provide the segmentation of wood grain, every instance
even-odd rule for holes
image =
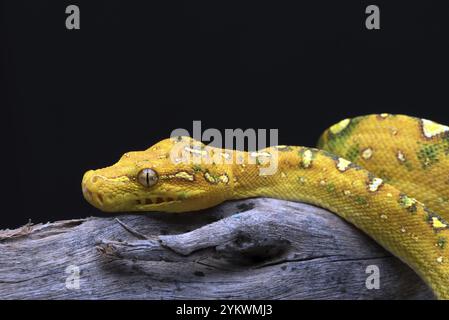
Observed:
[[[27,226],[14,230],[0,230],[0,299],[433,299],[433,294],[414,272],[359,231],[335,215],[325,210],[305,204],[271,199],[259,198],[225,203],[220,206],[201,212],[177,214],[156,213],[94,217]],[[376,265],[380,272],[380,288],[368,290],[366,286],[367,266]],[[78,269],[80,273],[78,289],[65,285],[70,273]]]

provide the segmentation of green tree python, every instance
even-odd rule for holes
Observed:
[[[318,149],[294,146],[276,146],[253,152],[207,147],[202,143],[186,137],[165,139],[144,151],[128,152],[113,166],[85,172],[82,183],[83,194],[88,202],[99,209],[107,212],[128,211],[151,211],[174,212],[194,211],[214,206],[226,200],[256,197],[269,197],[303,202],[326,208],[356,226],[397,257],[413,268],[431,288],[439,299],[449,299],[449,213],[447,209],[449,201],[449,128],[432,121],[402,115],[380,114],[364,116],[343,120],[327,129],[319,139]],[[275,174],[262,175],[260,170],[274,154],[278,165]],[[191,157],[178,158],[173,157],[181,149]],[[217,156],[227,160],[217,162]]]

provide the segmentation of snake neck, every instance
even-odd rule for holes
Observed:
[[[233,165],[232,172],[234,179],[232,199],[240,199],[258,197],[265,197],[297,201],[301,201],[320,205],[329,208],[323,201],[318,201],[315,190],[316,185],[311,182],[321,178],[321,173],[325,174],[328,169],[323,162],[317,161],[313,162],[313,171],[305,170],[312,167],[312,163],[318,150],[306,148],[305,147],[273,147],[265,149],[259,152],[249,153],[243,158],[248,160],[242,163]],[[300,189],[307,183],[311,183],[307,192]],[[267,155],[272,155],[268,159]]]

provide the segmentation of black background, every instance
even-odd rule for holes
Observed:
[[[165,137],[175,128],[192,129],[192,120],[201,120],[204,128],[279,128],[279,143],[313,146],[323,129],[341,119],[363,114],[385,112],[415,115],[448,124],[449,10],[439,1],[303,1],[133,1],[30,1],[13,0],[4,2],[2,23],[3,75],[6,94],[1,113],[4,142],[2,148],[2,200],[0,228],[16,227],[28,221],[41,222],[103,214],[87,204],[82,198],[80,182],[85,170],[111,165],[126,151],[145,149]],[[370,4],[379,5],[381,13],[381,30],[370,31],[365,28],[365,7]],[[65,29],[65,7],[70,4],[79,5],[81,13],[81,30]]]

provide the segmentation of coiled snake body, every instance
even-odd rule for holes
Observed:
[[[439,299],[449,299],[449,213],[447,209],[449,201],[449,128],[431,121],[402,115],[379,114],[342,120],[325,131],[319,140],[318,149],[292,146],[271,147],[251,153],[207,147],[201,143],[187,137],[166,139],[144,151],[127,153],[115,164],[106,168],[86,172],[82,184],[84,197],[94,206],[104,211],[154,211],[177,212],[198,210],[216,205],[226,200],[253,197],[270,197],[305,202],[329,209],[365,232],[381,245],[412,267],[428,284]],[[275,154],[278,168],[274,174],[262,175],[261,170]],[[180,149],[184,157],[178,157]]]

